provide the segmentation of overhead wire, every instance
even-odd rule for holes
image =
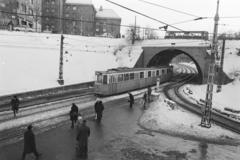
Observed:
[[[166,25],[178,30],[183,31],[185,31],[181,29],[172,25],[159,20],[155,18],[149,16],[145,14],[134,10],[119,4],[111,1],[109,0],[104,0],[118,6],[128,10],[132,12],[136,13],[140,15],[148,18],[158,22]]]

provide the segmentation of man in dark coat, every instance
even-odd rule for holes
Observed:
[[[32,131],[32,125],[29,125],[26,132],[24,134],[24,150],[22,156],[22,160],[24,160],[26,155],[26,154],[33,153],[34,153],[34,155],[38,158],[40,155],[37,151],[36,147],[35,136],[33,132]]]
[[[74,128],[74,123],[76,123],[78,118],[78,108],[76,104],[74,103],[72,103],[72,106],[69,115],[70,113],[70,119],[72,123],[71,124],[71,128]]]
[[[129,91],[128,95],[129,93],[129,99],[130,107],[131,109],[134,103],[134,97]]]
[[[146,91],[143,96],[143,108],[146,109],[147,96],[147,95]]]
[[[17,111],[18,113],[19,105],[20,102],[16,95],[11,99],[11,107],[13,111],[14,115],[15,118],[16,116]]]
[[[150,86],[148,88],[148,100],[149,104],[151,100],[151,96],[152,90]]]
[[[83,120],[83,122],[81,126],[79,128],[77,134],[77,138],[76,138],[78,142],[77,155],[80,159],[81,158],[87,159],[88,157],[88,138],[90,135],[90,129],[86,124],[86,120]]]
[[[97,100],[94,106],[95,112],[97,116],[97,122],[101,122],[103,110],[104,110],[104,106],[101,100]]]

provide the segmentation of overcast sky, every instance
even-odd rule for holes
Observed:
[[[198,16],[203,17],[214,17],[216,12],[217,0],[143,0],[145,1],[161,5],[166,7],[185,12]],[[138,11],[152,17],[164,22],[171,24],[187,20],[191,20],[197,17],[195,17],[175,12],[146,3],[140,0],[110,0],[114,2]],[[141,16],[137,14],[132,12],[110,3],[104,0],[92,0],[94,6],[98,9],[100,5],[104,8],[110,8],[116,11],[116,12],[122,19],[122,24],[125,25],[134,24],[134,17],[137,16],[137,25],[144,27],[149,26],[152,28],[157,28],[164,25],[160,23]],[[225,17],[232,16],[240,16],[240,0],[220,0],[219,16]],[[205,30],[213,33],[213,26],[214,22],[212,18],[208,19],[197,21],[179,24],[175,25],[177,27],[184,30]],[[223,32],[234,31],[240,31],[240,18],[222,18],[219,22],[219,33]],[[174,30],[176,29],[170,28],[168,30]]]

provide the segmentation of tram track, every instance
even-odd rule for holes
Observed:
[[[164,93],[167,98],[170,99],[176,103],[183,108],[193,113],[199,115],[197,116],[202,116],[202,114],[201,105],[200,105],[193,103],[184,97],[179,91],[182,86],[193,79],[194,79],[194,75],[190,75],[185,75],[185,77],[183,79],[168,85],[164,89]],[[237,133],[240,134],[240,122],[217,112],[214,110],[212,110],[212,115],[211,117],[213,122],[218,125],[222,127]],[[191,68],[189,69],[193,71]]]

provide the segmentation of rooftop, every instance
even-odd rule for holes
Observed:
[[[93,5],[92,0],[66,0],[66,3],[71,4],[82,4],[89,5]]]
[[[117,19],[121,19],[121,17],[117,15],[117,13],[111,9],[104,9],[100,8],[100,10],[98,10],[96,14],[96,18],[108,18]]]

